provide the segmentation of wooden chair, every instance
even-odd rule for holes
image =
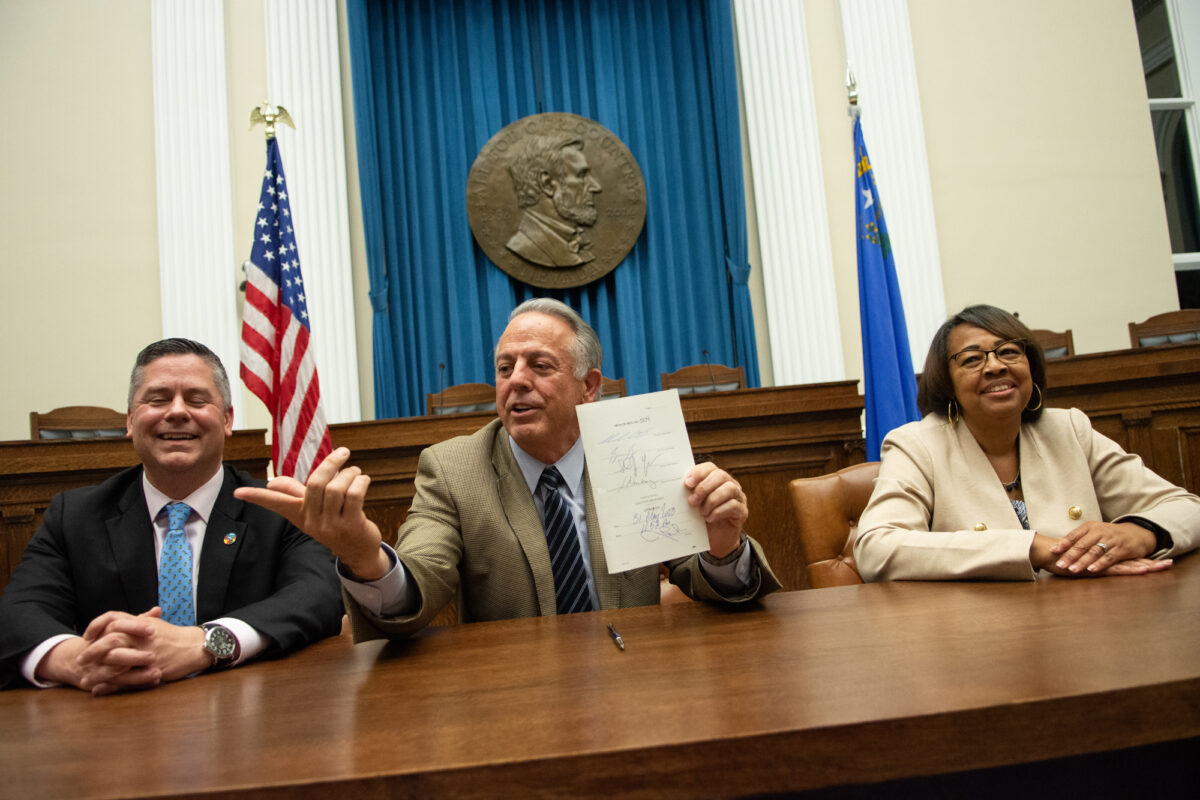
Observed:
[[[46,413],[30,412],[30,431],[31,439],[87,439],[124,437],[126,432],[126,414],[108,408],[91,406],[69,406],[58,408]]]
[[[745,387],[744,367],[730,367],[719,364],[698,364],[681,368],[671,373],[661,373],[661,385],[663,390],[675,388],[682,394],[701,393],[741,389]]]
[[[603,378],[602,382],[601,393],[598,399],[603,400],[618,398],[627,396],[626,389],[626,380],[622,378],[615,379]]]
[[[1182,309],[1153,316],[1140,323],[1129,322],[1128,326],[1130,335],[1131,347],[1135,348],[1177,343],[1200,341],[1200,309]]]
[[[815,588],[859,584],[862,580],[857,570],[853,554],[853,542],[860,516],[870,498],[879,469],[879,462],[867,462],[817,477],[792,480],[789,487],[798,524],[810,587]]]
[[[494,386],[484,383],[469,383],[448,387],[441,392],[427,394],[427,416],[492,411],[496,411],[496,390]]]
[[[1073,340],[1073,331],[1069,329],[1059,332],[1043,329],[1034,329],[1032,334],[1042,348],[1046,359],[1056,359],[1075,355]]]

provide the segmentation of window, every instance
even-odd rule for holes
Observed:
[[[1189,54],[1192,62],[1200,62],[1200,35],[1197,31],[1200,13],[1192,0],[1132,0],[1143,64],[1181,308],[1200,308],[1200,202],[1198,196],[1197,156],[1200,152],[1200,123],[1194,97],[1200,82],[1200,70],[1189,66]]]

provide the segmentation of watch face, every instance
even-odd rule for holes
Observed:
[[[215,625],[207,629],[206,642],[206,647],[213,655],[222,660],[233,658],[237,645],[236,639],[227,628]]]

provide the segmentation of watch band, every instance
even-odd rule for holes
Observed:
[[[219,623],[206,623],[200,626],[206,632],[203,647],[213,660],[210,669],[219,669],[232,665],[240,655],[240,643],[231,629]]]

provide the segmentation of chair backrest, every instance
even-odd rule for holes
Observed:
[[[1073,340],[1073,331],[1070,329],[1060,332],[1043,329],[1036,329],[1031,331],[1034,337],[1041,346],[1046,359],[1056,359],[1075,355]]]
[[[1129,322],[1128,326],[1130,335],[1131,348],[1146,347],[1166,344],[1192,342],[1200,340],[1200,309],[1182,309],[1153,316],[1140,323]]]
[[[618,398],[626,396],[626,382],[624,378],[612,379],[603,377],[601,393],[599,399],[604,400]]]
[[[126,432],[126,414],[109,408],[90,406],[69,406],[58,408],[46,413],[30,412],[30,431],[31,439],[86,439],[124,437]]]
[[[440,415],[492,411],[496,411],[496,390],[494,386],[484,383],[469,383],[448,387],[441,392],[427,394],[426,415]]]
[[[790,481],[789,487],[797,519],[810,587],[816,588],[862,583],[854,561],[853,544],[859,517],[869,501],[879,469],[879,462],[868,462],[816,477]]]
[[[730,367],[720,364],[697,364],[681,368],[671,373],[661,373],[661,385],[663,390],[675,388],[682,394],[737,390],[745,387],[744,367]]]

